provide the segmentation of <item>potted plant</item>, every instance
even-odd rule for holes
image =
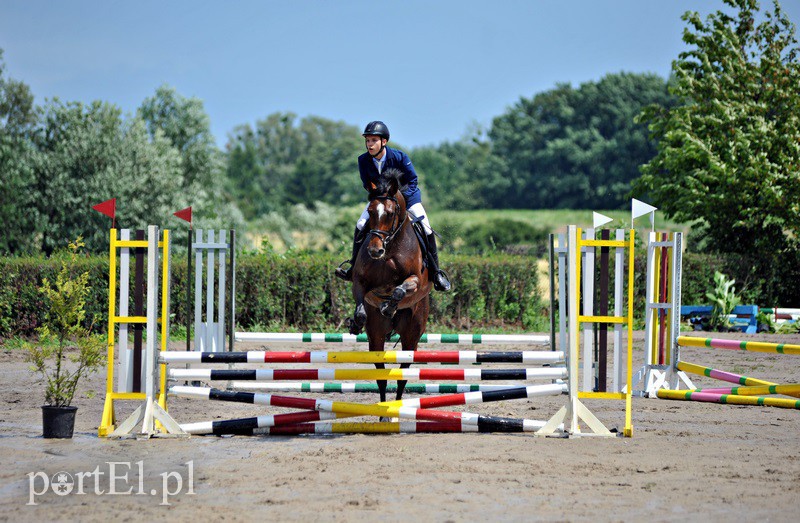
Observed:
[[[72,438],[77,407],[71,405],[81,378],[98,370],[104,364],[103,337],[91,333],[91,326],[84,326],[86,300],[90,289],[88,285],[89,271],[76,276],[71,275],[80,250],[85,245],[80,236],[76,241],[68,243],[68,249],[61,261],[61,268],[53,283],[45,277],[39,291],[50,305],[42,325],[38,330],[38,343],[27,343],[27,360],[32,364],[31,370],[40,374],[45,383],[45,403],[42,407],[43,423],[43,438]]]
[[[740,298],[736,295],[734,286],[735,280],[729,278],[719,271],[715,271],[714,279],[715,287],[713,292],[707,292],[706,296],[711,301],[713,306],[711,318],[709,322],[709,327],[714,330],[721,331],[725,331],[730,330],[731,324],[729,317],[740,302]]]

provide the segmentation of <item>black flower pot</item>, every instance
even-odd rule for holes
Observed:
[[[43,426],[43,438],[72,438],[74,430],[74,426],[77,407],[73,406],[60,407],[52,406],[42,406]]]

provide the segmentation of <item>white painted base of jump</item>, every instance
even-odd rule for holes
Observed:
[[[662,389],[673,390],[680,390],[681,384],[688,389],[692,389],[696,388],[687,374],[682,371],[676,370],[670,365],[644,365],[634,376],[632,380],[632,395],[643,397],[656,397],[657,391]],[[642,389],[637,389],[638,384],[642,384]]]

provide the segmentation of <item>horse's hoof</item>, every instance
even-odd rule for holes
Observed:
[[[356,309],[354,314],[354,318],[357,324],[362,327],[366,324],[367,316],[365,308],[363,304],[360,304]]]
[[[405,289],[401,286],[397,286],[394,290],[391,296],[391,301],[398,302],[398,303],[405,297],[407,293]]]
[[[357,321],[352,318],[347,318],[345,322],[345,326],[347,327],[350,334],[353,335],[357,335],[362,332],[363,324],[359,325]]]
[[[387,301],[382,303],[380,307],[380,311],[383,316],[388,318],[392,318],[395,314],[397,310],[397,305]]]

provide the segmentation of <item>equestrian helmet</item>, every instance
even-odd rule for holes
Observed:
[[[374,135],[389,140],[390,136],[389,130],[387,126],[381,121],[372,121],[367,124],[361,136]]]

